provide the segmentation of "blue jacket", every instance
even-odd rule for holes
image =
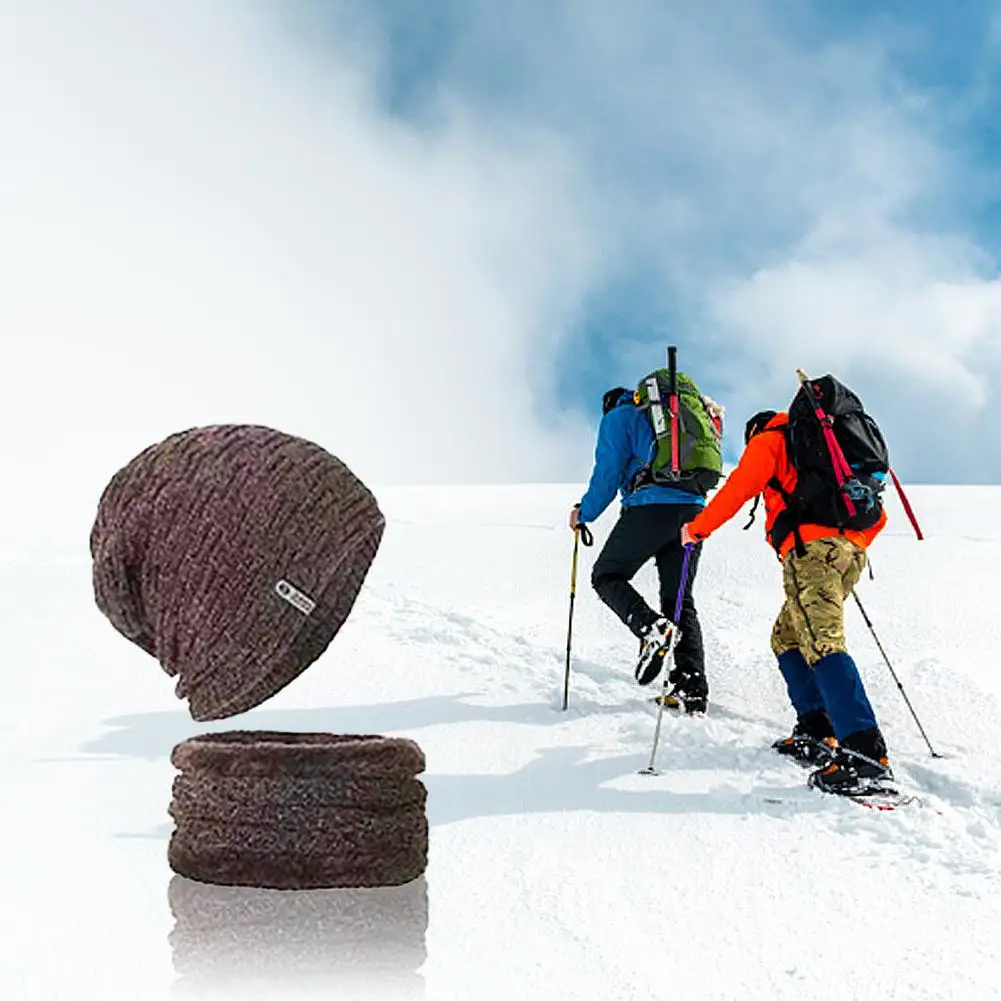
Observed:
[[[646,486],[634,492],[630,491],[630,483],[635,475],[649,460],[655,449],[655,437],[648,415],[632,404],[632,393],[623,393],[616,406],[603,416],[598,429],[594,464],[587,490],[580,502],[579,521],[588,523],[596,521],[620,491],[622,498],[622,508],[652,504],[690,504],[705,505],[705,500],[698,494],[658,484]]]

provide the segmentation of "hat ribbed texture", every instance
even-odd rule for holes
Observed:
[[[424,876],[399,886],[292,891],[206,884],[174,874],[168,886],[168,901],[175,924],[169,935],[175,972],[180,976],[176,991],[183,995],[246,999],[250,997],[423,997],[423,980],[417,972],[427,959],[428,893]]]
[[[425,769],[425,756],[412,740],[371,735],[230,731],[191,738],[175,746],[171,759],[177,770],[169,813],[177,823],[168,848],[168,862],[177,874],[210,883],[290,889],[400,885],[421,876],[427,867],[428,837],[425,786],[415,777]]]
[[[229,717],[258,705],[282,689],[323,653],[348,616],[380,544],[385,522],[372,493],[342,462],[315,443],[254,425],[219,425],[180,432],[143,451],[113,477],[102,496],[90,538],[96,603],[118,631],[156,658],[168,674],[179,678],[176,690],[197,721]]]

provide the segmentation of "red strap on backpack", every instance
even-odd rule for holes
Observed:
[[[833,465],[836,481],[839,487],[852,478],[852,472],[841,448],[833,431],[831,419],[825,414],[818,400],[819,392],[817,388],[809,383],[809,378],[802,369],[797,369],[797,374],[804,389],[810,388],[814,412],[821,426],[824,437]],[[856,512],[855,505],[850,497],[845,492],[842,497],[849,515],[854,516]]]
[[[814,402],[814,411],[821,425],[831,457],[837,482],[839,486],[853,475],[842,450],[833,432],[831,422],[818,402]],[[893,469],[889,468],[890,474],[903,506],[919,541],[924,538],[911,505]],[[802,369],[797,369],[797,374],[804,389],[809,383],[809,378]],[[843,495],[843,499],[850,514],[855,514],[854,505],[848,495]],[[819,393],[815,387],[810,386],[815,400]]]

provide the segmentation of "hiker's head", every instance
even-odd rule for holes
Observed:
[[[745,426],[744,440],[746,445],[752,437],[765,429],[767,425],[776,415],[778,411],[770,410],[766,410],[757,413],[748,420]]]
[[[612,388],[606,391],[603,397],[602,406],[603,415],[608,413],[618,405],[621,400],[623,394],[628,394],[629,390],[622,386]]]

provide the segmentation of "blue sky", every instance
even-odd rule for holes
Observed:
[[[221,421],[262,422],[319,440],[372,482],[576,481],[588,476],[601,392],[637,381],[677,343],[681,366],[728,409],[728,456],[735,459],[747,414],[790,401],[797,367],[836,374],[858,390],[886,432],[899,475],[913,482],[1001,481],[1001,324],[998,58],[1001,22],[998,3],[584,0],[176,1],[168,9],[110,0],[83,20],[66,7],[16,0],[0,9],[0,109],[7,124],[8,153],[0,164],[0,207],[7,235],[0,261],[10,292],[0,303],[5,366],[36,374],[41,391],[27,380],[3,401],[8,422],[32,406],[43,433],[65,443],[65,464],[43,471],[53,491],[82,476],[91,491],[140,448],[184,426]],[[13,490],[38,451],[25,442],[7,468]]]
[[[997,254],[1001,196],[998,87],[999,9],[997,3],[870,2],[679,3],[525,2],[502,5],[455,0],[435,4],[426,19],[406,0],[368,4],[361,24],[350,3],[313,21],[322,44],[336,44],[340,31],[358,31],[378,50],[377,91],[385,112],[430,135],[442,126],[442,101],[458,101],[484,120],[537,127],[565,141],[586,179],[592,213],[609,236],[601,266],[587,285],[555,353],[548,381],[562,405],[592,411],[603,388],[631,382],[661,360],[666,343],[679,343],[683,362],[713,395],[729,403],[736,428],[749,410],[783,405],[793,388],[792,361],[840,374],[858,388],[891,435],[895,453],[916,479],[999,480],[1001,451],[983,431],[996,423],[998,395],[988,376],[998,374]],[[950,347],[949,306],[935,316],[941,325],[910,343],[902,330],[893,349],[867,356],[867,339],[880,336],[879,310],[911,312],[899,296],[920,298],[938,281],[975,284],[994,301],[972,337],[989,349],[981,365],[968,342]],[[835,290],[844,287],[845,269],[868,270],[865,235],[834,234],[831,246],[806,247],[825,215],[843,212],[848,229],[855,213],[866,214],[877,259],[890,287],[860,296],[873,310],[863,338],[849,330],[846,347],[814,326],[827,267]],[[985,397],[968,417],[969,447],[957,447],[951,429],[918,430],[929,408],[915,408],[915,393],[953,395],[956,383],[932,374],[941,348],[944,370],[962,366]],[[754,275],[800,263],[805,256],[817,266],[805,295],[789,282],[803,312],[780,320],[781,336],[803,350],[767,350],[769,299],[782,293],[782,280],[755,305]],[[713,299],[736,284],[760,313],[752,338],[741,337],[740,296],[721,314]],[[895,255],[905,263],[915,253],[907,291],[894,288]],[[740,441],[730,437],[730,456],[735,458]],[[922,354],[933,357],[909,365],[906,358]]]

